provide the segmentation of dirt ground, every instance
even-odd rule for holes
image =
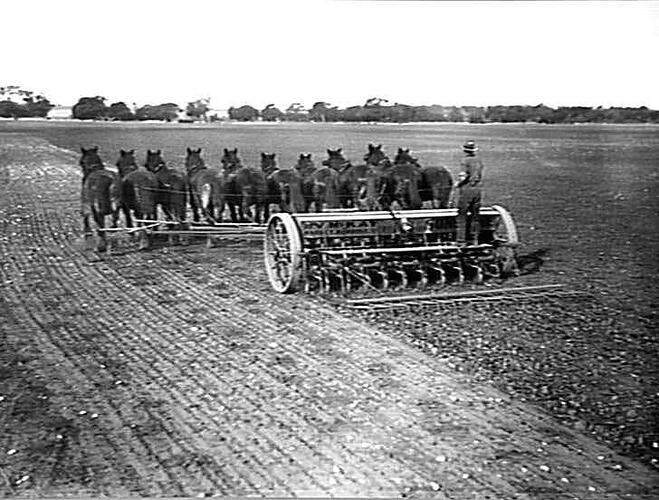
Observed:
[[[78,203],[79,176],[76,154],[27,136],[11,135],[0,141],[0,235],[2,295],[0,305],[0,494],[6,497],[85,496],[207,496],[218,495],[412,497],[435,498],[650,498],[659,488],[658,470],[593,437],[589,428],[566,424],[550,411],[500,388],[415,344],[396,321],[345,316],[326,302],[308,297],[274,295],[266,281],[259,245],[165,246],[138,253],[133,242],[121,238],[114,254],[101,259],[81,242]],[[500,327],[514,329],[528,319],[500,316]],[[454,328],[468,330],[479,321],[464,314]],[[414,327],[419,330],[433,318],[421,318]],[[643,412],[643,402],[628,411]],[[651,450],[657,443],[642,443]]]

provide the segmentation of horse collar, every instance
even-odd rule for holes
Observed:
[[[207,168],[204,166],[206,165],[198,164],[188,169],[188,174],[193,174],[200,170]]]
[[[155,172],[157,172],[164,168],[166,165],[164,161],[161,161],[155,165],[152,171]]]
[[[375,163],[370,163],[372,166],[377,167],[385,167],[391,164],[389,158],[385,157],[386,158],[382,158]]]
[[[340,165],[339,169],[339,173],[343,173],[347,170],[352,167],[350,161],[346,160]]]

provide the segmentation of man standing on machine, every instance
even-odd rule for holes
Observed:
[[[465,156],[461,163],[461,169],[455,186],[458,190],[457,205],[456,242],[458,246],[477,245],[480,228],[479,219],[479,212],[481,204],[482,186],[482,177],[483,165],[476,153],[478,149],[474,141],[470,140],[463,145]],[[467,240],[467,229],[470,234]]]

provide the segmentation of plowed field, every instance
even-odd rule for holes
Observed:
[[[262,270],[260,246],[240,244],[163,246],[137,253],[135,242],[119,237],[114,254],[100,258],[81,241],[78,202],[80,180],[76,153],[28,135],[4,134],[0,143],[0,243],[2,298],[0,305],[0,494],[7,496],[190,496],[199,495],[372,496],[454,498],[647,498],[659,488],[659,475],[651,462],[658,437],[652,423],[657,407],[656,343],[645,303],[640,321],[634,309],[606,297],[600,302],[453,311],[441,316],[369,318],[346,315],[318,298],[273,295]],[[579,369],[569,378],[584,380],[582,403],[592,391],[611,418],[598,421],[597,409],[573,407],[575,385],[541,388],[537,374],[550,371],[566,347]],[[533,333],[535,347],[513,343],[520,330]],[[542,403],[542,396],[565,394],[565,408]],[[484,332],[498,332],[512,343],[499,349],[482,346],[503,341]],[[605,381],[618,388],[622,378],[628,394],[605,393]],[[615,334],[623,325],[632,335],[606,338],[607,326]],[[535,344],[542,344],[548,356],[538,356]],[[599,429],[608,425],[619,429],[611,434]],[[531,274],[519,284],[541,280]],[[600,371],[617,365],[614,376]]]

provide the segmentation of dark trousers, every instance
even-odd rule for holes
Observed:
[[[469,231],[469,243],[477,244],[480,229],[479,212],[481,204],[481,189],[476,187],[467,186],[459,187],[457,207],[458,211],[456,225],[456,244],[466,244],[467,231]]]

